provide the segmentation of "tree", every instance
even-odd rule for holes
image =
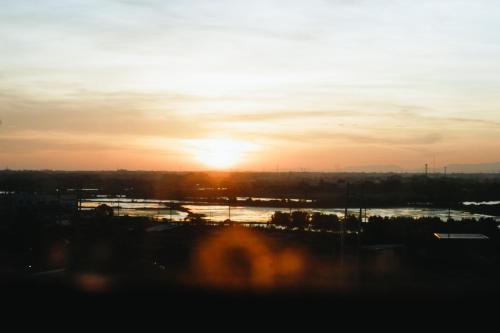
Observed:
[[[333,230],[337,228],[338,230],[339,219],[337,215],[333,214],[325,214],[317,212],[311,216],[311,224],[313,228],[321,230]]]
[[[309,224],[309,215],[307,212],[303,211],[294,211],[291,216],[291,226],[296,228],[303,229]]]
[[[100,204],[102,205],[97,206],[94,211],[95,211],[96,217],[100,219],[105,219],[113,217],[114,213],[113,208],[105,204]]]
[[[286,227],[290,227],[291,219],[290,214],[288,213],[284,213],[280,211],[276,211],[271,217],[271,219],[270,223],[274,225],[282,226]]]

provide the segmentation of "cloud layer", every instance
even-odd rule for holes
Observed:
[[[435,1],[279,1],[155,1],[46,0],[10,2],[3,5],[0,20],[0,163],[17,168],[75,168],[204,169],[190,152],[190,142],[221,136],[250,143],[257,148],[240,163],[239,169],[274,170],[277,160],[284,169],[328,170],[363,165],[396,165],[408,169],[417,168],[438,156],[438,165],[500,161],[499,87],[500,83],[500,5],[497,0],[476,2],[455,0]]]

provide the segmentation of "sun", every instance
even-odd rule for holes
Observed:
[[[197,160],[207,167],[218,169],[226,169],[235,166],[243,160],[244,156],[252,146],[247,143],[229,138],[210,138],[210,139],[197,140],[194,154]]]

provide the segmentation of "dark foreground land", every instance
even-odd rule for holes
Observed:
[[[300,211],[300,207],[372,207],[421,205],[447,208],[461,206],[464,201],[499,201],[499,175],[431,175],[286,173],[282,174],[248,173],[196,173],[114,172],[25,172],[3,171],[0,175],[0,193],[3,199],[0,208],[0,284],[3,297],[19,301],[36,299],[63,298],[126,299],[135,296],[160,299],[177,305],[187,300],[198,302],[213,300],[227,301],[318,300],[330,303],[361,302],[373,304],[393,300],[416,301],[498,299],[500,288],[500,240],[498,224],[494,219],[443,221],[433,218],[412,219],[371,217],[368,222],[361,223],[359,216],[308,215]],[[239,197],[301,199],[297,207],[289,207],[290,201],[283,200],[285,211],[294,210],[292,214],[275,214],[267,226],[242,227],[231,223],[211,224],[199,216],[182,223],[154,222],[145,217],[116,217],[108,206],[86,212],[77,211],[76,199],[82,192],[132,198],[176,199],[199,198],[208,202],[229,202]],[[469,206],[472,211],[500,216],[499,205]],[[447,239],[446,234],[480,234],[480,238]],[[267,204],[256,200],[245,200],[246,205]],[[434,233],[445,235],[439,240]]]
[[[39,295],[50,296],[107,298],[111,297],[164,295],[174,299],[205,301],[216,298],[221,300],[264,299],[282,300],[295,299],[377,302],[394,300],[417,301],[489,298],[497,299],[500,289],[500,248],[497,225],[492,221],[454,223],[456,230],[488,234],[488,240],[437,240],[433,232],[444,232],[446,225],[435,220],[407,221],[375,219],[365,225],[362,232],[316,231],[278,226],[258,227],[243,227],[229,224],[211,225],[192,223],[179,224],[155,223],[140,218],[98,217],[75,219],[71,225],[28,225],[6,229],[2,232],[1,255],[2,289],[15,297]]]

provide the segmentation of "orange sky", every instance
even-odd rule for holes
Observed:
[[[367,166],[398,170],[421,170],[425,162],[437,168],[456,163],[483,163],[500,161],[499,87],[500,83],[500,10],[498,2],[429,1],[410,2],[378,1],[155,1],[73,1],[42,0],[8,3],[0,13],[0,115],[0,168],[29,169],[105,169],[188,170],[222,169],[237,170],[299,170],[326,171]]]

